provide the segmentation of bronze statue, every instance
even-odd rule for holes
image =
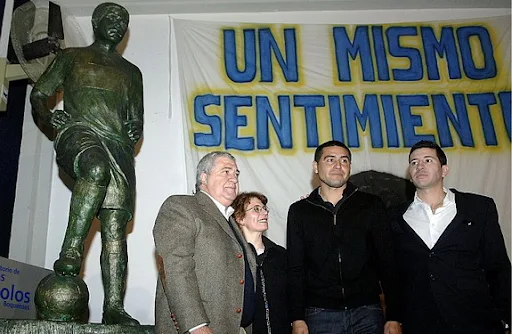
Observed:
[[[122,6],[112,3],[102,3],[95,8],[92,17],[95,42],[89,46],[81,48],[70,48],[63,50],[41,76],[33,88],[31,100],[35,116],[43,122],[53,127],[58,132],[54,144],[58,165],[75,180],[71,199],[68,225],[59,258],[54,264],[55,274],[63,276],[75,276],[79,274],[83,258],[84,244],[94,217],[98,217],[101,227],[102,248],[100,260],[104,290],[103,324],[139,324],[124,309],[124,294],[127,265],[126,225],[133,217],[135,188],[134,149],[143,131],[143,91],[142,76],[139,69],[120,55],[115,49],[126,33],[129,21],[129,14]],[[47,99],[59,89],[63,90],[64,110],[51,111],[47,105]]]

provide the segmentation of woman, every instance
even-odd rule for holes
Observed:
[[[262,234],[268,229],[268,216],[267,197],[257,192],[246,192],[239,194],[232,204],[234,211],[233,216],[247,241],[254,247],[257,254],[256,310],[253,325],[253,334],[284,334],[291,333],[291,328],[287,310],[286,281],[286,252],[284,248],[276,244]]]

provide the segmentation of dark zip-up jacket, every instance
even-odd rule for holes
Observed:
[[[268,304],[271,332],[278,334],[286,334],[291,333],[291,322],[288,318],[286,280],[287,276],[286,274],[287,262],[286,251],[283,247],[276,244],[263,235],[263,243],[265,247],[264,253],[257,256],[257,273],[256,296],[256,308],[255,317],[252,326],[252,334],[268,334],[267,324],[265,315],[266,311],[265,303],[263,295],[262,278],[265,280],[265,293]]]
[[[381,199],[377,196],[359,191],[352,183],[348,182],[342,198],[335,206],[323,200],[316,189],[306,198],[292,204],[289,209],[287,227],[288,281],[289,309],[292,321],[304,319],[305,307],[313,307],[343,310],[378,303],[382,285],[385,295],[387,320],[395,320],[396,304],[396,275],[389,219],[386,209]]]

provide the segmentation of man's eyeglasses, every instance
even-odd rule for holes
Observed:
[[[265,205],[265,206],[256,205],[244,211],[251,211],[251,210],[258,214],[264,211],[268,213],[269,213],[270,209]]]

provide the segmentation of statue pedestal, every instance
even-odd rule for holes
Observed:
[[[82,324],[63,322],[55,322],[39,320],[20,320],[0,319],[0,334],[85,334],[154,334],[154,326],[147,325],[133,326],[113,325],[91,324]]]

